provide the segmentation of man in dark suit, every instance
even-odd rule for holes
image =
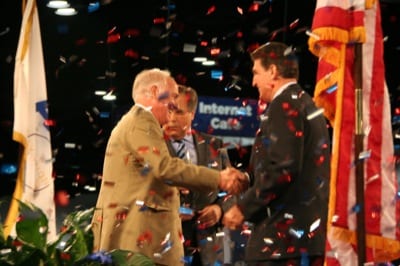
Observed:
[[[260,127],[256,134],[249,166],[249,173],[255,182],[229,211],[224,214],[223,223],[230,228],[238,227],[245,221],[252,222],[254,226],[246,248],[246,261],[248,265],[278,266],[289,265],[323,265],[325,245],[329,187],[330,139],[325,119],[316,107],[311,97],[297,83],[299,69],[294,51],[283,43],[271,42],[256,49],[251,55],[253,63],[253,86],[258,88],[260,100],[268,103],[267,109],[260,117]]]
[[[181,210],[181,216],[184,239],[185,265],[215,265],[215,263],[224,264],[223,240],[224,235],[221,229],[220,219],[222,215],[223,209],[228,207],[229,201],[225,201],[223,196],[218,195],[219,191],[217,190],[207,195],[186,189],[187,188],[180,188]],[[225,167],[224,163],[228,158],[220,156],[220,151],[223,147],[223,140],[214,136],[193,130],[191,127],[195,114],[198,102],[198,97],[196,92],[193,88],[179,85],[179,95],[176,101],[176,108],[169,111],[169,117],[168,122],[164,128],[168,147],[172,156],[180,157],[189,162],[194,164],[201,165],[220,170]],[[205,176],[201,178],[209,178]]]

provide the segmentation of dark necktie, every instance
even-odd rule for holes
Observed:
[[[184,141],[185,140],[176,140],[175,142],[178,144],[177,147],[176,153],[179,158],[184,159],[186,156],[186,147]]]

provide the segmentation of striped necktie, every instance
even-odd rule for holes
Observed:
[[[179,158],[184,159],[186,156],[186,147],[184,141],[185,140],[178,140],[174,141],[179,145],[177,145],[176,154]]]

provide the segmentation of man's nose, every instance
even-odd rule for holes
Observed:
[[[256,83],[254,77],[252,80],[252,86],[255,87],[256,87]]]

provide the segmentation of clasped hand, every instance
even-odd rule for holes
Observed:
[[[230,194],[234,195],[239,194],[247,189],[249,185],[249,181],[246,175],[240,171],[232,167],[228,167],[220,172],[220,175],[219,188],[224,191],[228,192]]]

